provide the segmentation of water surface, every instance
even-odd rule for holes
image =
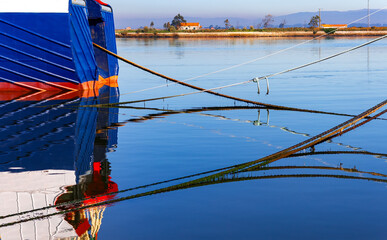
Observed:
[[[66,223],[65,231],[78,234],[77,229],[85,229],[83,233],[103,239],[363,239],[385,239],[387,185],[385,120],[376,120],[344,135],[306,150],[301,155],[279,160],[255,171],[241,173],[213,183],[159,193],[160,189],[196,179],[200,176],[156,184],[139,189],[129,189],[226,167],[259,159],[305,140],[347,120],[348,116],[290,111],[270,110],[203,93],[182,97],[128,105],[119,109],[78,108],[82,105],[110,101],[130,101],[193,92],[194,90],[170,83],[166,86],[146,91],[140,91],[166,84],[164,80],[121,63],[119,79],[121,97],[107,97],[75,99],[70,103],[57,102],[30,104],[28,108],[5,101],[6,107],[13,106],[9,116],[2,112],[3,131],[8,131],[10,136],[1,135],[5,144],[1,152],[3,174],[33,174],[39,171],[58,171],[70,180],[35,191],[40,194],[50,188],[56,189],[49,204],[76,199],[122,190],[129,190],[97,201],[125,198],[120,202],[77,212],[71,216],[65,215],[13,225],[0,231],[1,236],[16,230],[26,236],[37,236],[39,226],[48,220],[53,227]],[[358,114],[384,100],[387,87],[385,66],[387,41],[383,40],[367,47],[320,64],[269,79],[271,93],[266,95],[266,82],[261,82],[261,94],[257,95],[257,85],[252,83],[219,90],[223,93],[266,103],[345,114]],[[265,56],[301,43],[306,39],[220,39],[214,40],[198,39],[190,40],[118,39],[118,51],[121,56],[176,79],[185,80]],[[222,86],[277,72],[328,56],[371,40],[371,38],[331,38],[317,40],[267,58],[226,71],[189,81],[191,84],[206,88]],[[10,130],[8,125],[26,132],[50,119],[55,123],[52,136],[31,138],[17,136],[17,130]],[[34,188],[18,189],[2,186],[2,194],[31,192]],[[41,106],[61,106],[60,110],[52,109],[45,117]],[[71,236],[51,231],[48,235],[55,239]],[[26,143],[35,148],[27,157]],[[6,209],[1,215],[23,211]],[[69,129],[67,136],[54,133]],[[146,197],[135,194],[156,191]],[[18,142],[11,142],[13,138],[25,139]],[[49,210],[58,212],[64,209],[58,208]],[[77,202],[77,206],[89,204]],[[97,225],[93,219],[100,219]]]

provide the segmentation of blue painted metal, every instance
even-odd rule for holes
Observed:
[[[115,34],[115,27],[114,23],[113,10],[111,12],[103,11],[102,10],[102,15],[105,21],[105,27],[106,45],[106,49],[114,53],[117,53],[116,39]],[[118,63],[118,59],[108,54],[109,74],[111,76],[118,76],[119,67]]]
[[[0,55],[0,58],[3,59],[7,60],[7,61],[15,63],[20,65],[21,66],[25,66],[23,67],[29,68],[38,72],[40,72],[54,77],[57,78],[61,79],[65,81],[69,81],[71,82],[78,83],[78,81],[69,78],[63,77],[65,76],[58,75],[54,73],[49,72],[45,70],[23,63],[13,59],[11,59],[7,57]]]
[[[53,50],[40,46],[39,43],[34,43],[24,40],[21,38],[19,38],[9,33],[6,33],[0,32],[0,34],[4,36],[6,38],[12,39],[11,41],[13,40],[18,41],[26,45],[36,48],[40,50],[57,56],[67,60],[72,61],[72,57],[71,56],[67,56],[63,54],[57,52]]]
[[[104,9],[100,4],[93,0],[87,0],[88,11],[89,15],[89,24],[93,42],[117,54],[117,50],[115,36],[115,28],[114,24],[113,11],[110,6],[104,6]],[[94,49],[96,58],[100,72],[100,75],[104,78],[118,75],[118,60],[104,52],[99,49]],[[105,9],[110,11],[103,10]]]
[[[98,69],[93,50],[92,41],[87,19],[87,8],[82,6],[76,5],[71,5],[69,10],[71,15],[70,22],[71,26],[70,31],[72,42],[72,47],[74,59],[75,66],[81,83],[98,79]]]
[[[79,80],[75,71],[68,71],[68,69],[75,69],[70,46],[71,42],[70,34],[63,30],[69,28],[69,14],[45,13],[0,13],[0,51],[3,58],[0,62],[0,76],[18,82],[55,82],[71,81],[79,84]],[[45,35],[47,37],[41,37],[37,32]],[[61,78],[55,77],[58,75],[63,77]],[[55,40],[61,44],[54,43]],[[13,62],[8,60],[13,58]],[[27,32],[23,29],[29,29]],[[47,64],[48,62],[53,64]]]
[[[72,69],[62,65],[57,64],[47,60],[48,59],[44,59],[37,56],[32,55],[28,53],[22,51],[18,49],[10,47],[0,43],[0,47],[2,47],[14,52],[19,53],[28,57],[33,58],[35,59],[43,62],[54,66],[57,67],[61,68],[68,71],[75,72],[75,69]]]
[[[50,38],[38,33],[27,29],[4,20],[0,19],[0,22],[7,24],[15,28],[17,28],[25,32],[27,32],[31,34],[35,35],[46,40],[50,41],[55,44],[57,44],[68,48],[72,47],[69,45],[64,43],[60,43],[62,42]]]
[[[48,81],[28,75],[22,73],[11,69],[5,68],[0,66],[0,71],[3,71],[3,73],[7,73],[11,75],[17,76],[23,79],[24,80],[32,80],[32,81],[41,83],[62,89],[67,89],[67,87],[56,84],[59,82],[57,81]],[[70,88],[67,90],[71,90]]]
[[[63,89],[68,89],[68,84],[72,84],[69,88],[88,82],[85,86],[90,87],[96,86],[100,75],[104,78],[118,75],[118,62],[116,58],[109,56],[105,53],[94,49],[92,43],[94,42],[108,49],[113,52],[117,52],[115,38],[113,12],[104,11],[99,3],[93,0],[86,0],[87,6],[76,5],[69,1],[69,13],[0,13],[0,83],[8,82],[31,83],[31,86],[40,87],[42,83],[52,87],[64,85]]]
[[[95,43],[105,48],[106,48],[105,23],[105,22],[102,16],[102,8],[100,4],[93,0],[86,0],[88,9],[88,20],[93,43]],[[94,49],[95,55],[96,60],[98,65],[100,75],[104,78],[110,77],[109,76],[108,59],[108,55],[104,52],[98,49]]]

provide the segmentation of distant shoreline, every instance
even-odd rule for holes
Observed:
[[[162,32],[148,33],[124,32],[116,31],[116,38],[284,38],[307,37],[311,37],[311,38],[325,35],[325,32],[319,30],[315,35],[312,31],[308,31],[270,32],[253,32],[249,31],[245,32],[244,31],[236,32]],[[327,35],[333,37],[363,37],[382,36],[387,35],[387,31],[346,31],[340,30],[333,34]]]

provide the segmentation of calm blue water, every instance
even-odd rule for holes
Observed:
[[[305,140],[349,119],[349,117],[326,114],[258,109],[250,105],[202,93],[188,96],[128,105],[124,108],[115,109],[77,108],[78,106],[106,101],[107,97],[54,104],[65,106],[58,115],[51,113],[45,118],[58,122],[51,131],[68,131],[68,141],[47,137],[47,141],[38,137],[30,139],[31,146],[43,145],[26,158],[24,141],[12,143],[5,136],[2,141],[15,148],[16,154],[3,149],[1,158],[12,162],[3,161],[3,172],[26,173],[44,170],[47,163],[38,168],[26,167],[29,162],[44,159],[48,162],[62,158],[63,166],[57,165],[46,169],[75,170],[74,184],[62,184],[62,192],[53,198],[70,200],[83,199],[76,192],[85,192],[90,196],[106,193],[116,188],[127,191],[113,196],[108,199],[130,198],[98,209],[101,223],[92,222],[93,211],[53,217],[49,223],[70,232],[81,227],[86,213],[91,226],[87,234],[98,232],[98,239],[384,239],[387,232],[386,227],[387,173],[386,120],[375,120],[347,134],[304,151],[304,155],[279,160],[268,165],[266,169],[239,174],[229,181],[160,193],[139,197],[135,195],[190,181],[200,176],[168,182],[129,191],[128,189],[209,171],[259,159]],[[269,79],[271,93],[266,96],[266,82],[261,82],[262,94],[258,95],[256,83],[223,89],[218,92],[266,103],[345,114],[358,114],[384,100],[386,96],[386,61],[387,41],[383,40],[362,49],[317,65]],[[265,56],[300,43],[306,39],[240,39],[150,40],[121,39],[117,41],[119,55],[176,79],[184,80]],[[335,38],[314,41],[274,56],[226,71],[193,80],[188,82],[206,89],[244,81],[290,68],[331,55],[371,40],[371,38]],[[193,92],[194,90],[170,83],[166,86],[146,91],[136,92],[166,84],[164,80],[121,63],[119,80],[121,97],[117,98],[111,93],[111,101],[130,101]],[[24,124],[31,122],[32,126],[37,124],[36,116],[42,108],[34,106],[23,115],[19,110],[27,106],[17,106],[6,124],[17,125],[21,132],[30,130]],[[14,229],[22,229],[28,236],[28,222],[6,228],[7,234]],[[31,188],[10,190],[4,187],[2,192],[31,192]],[[65,236],[60,230],[49,232],[56,239]],[[43,224],[44,220],[33,221],[35,225]],[[37,102],[44,108],[49,104]],[[11,214],[3,209],[1,215]],[[19,138],[11,132],[10,137]],[[0,121],[6,126],[3,116]],[[71,118],[64,122],[62,118]]]

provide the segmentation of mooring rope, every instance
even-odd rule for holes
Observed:
[[[269,78],[280,75],[290,72],[298,70],[309,66],[314,65],[318,63],[323,62],[328,60],[345,54],[361,48],[383,39],[387,38],[387,35],[385,35],[365,43],[352,48],[346,50],[329,56],[312,62],[296,67],[286,70],[282,71],[277,73],[255,78],[256,79],[260,80]]]
[[[135,63],[112,52],[94,43],[93,43],[95,47],[135,67],[152,74],[187,87],[194,89],[199,91],[187,93],[168,96],[147,99],[115,103],[92,105],[86,105],[82,107],[94,107],[111,106],[153,101],[178,97],[191,95],[205,92],[214,95],[246,103],[264,106],[272,108],[281,109],[291,109],[299,111],[304,111],[319,112],[321,111],[315,111],[297,108],[288,107],[277,105],[264,103],[256,101],[249,100],[215,92],[212,90],[217,90],[241,85],[269,78],[287,73],[294,71],[319,63],[323,62],[328,60],[342,55],[356,50],[381,40],[387,38],[387,35],[377,38],[362,44],[346,50],[315,61],[292,68],[283,71],[268,75],[241,82],[213,88],[209,89],[205,89],[167,76],[149,69],[145,67]]]

